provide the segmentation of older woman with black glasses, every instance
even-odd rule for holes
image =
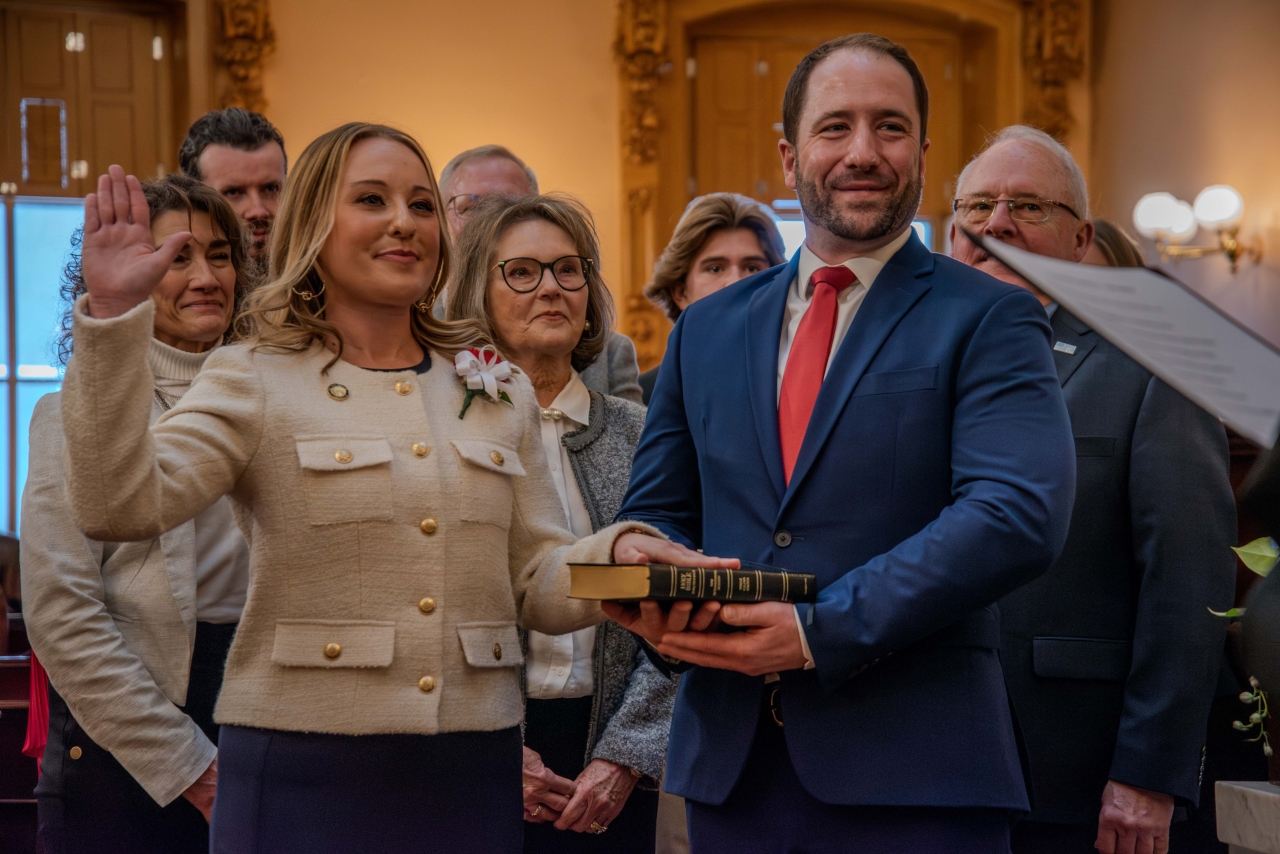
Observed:
[[[575,536],[586,536],[613,522],[628,483],[632,458],[644,424],[645,410],[635,403],[589,391],[578,374],[599,356],[615,314],[612,298],[599,272],[598,240],[589,213],[575,200],[558,194],[511,199],[485,199],[472,212],[459,244],[460,264],[450,286],[450,318],[478,320],[504,355],[530,378],[541,412],[542,447],[568,524]],[[675,684],[651,665],[633,635],[611,622],[563,635],[527,634],[524,800],[525,852],[653,852],[659,783],[663,772]]]

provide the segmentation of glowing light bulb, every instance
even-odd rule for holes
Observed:
[[[1136,204],[1133,211],[1133,223],[1137,231],[1143,236],[1149,239],[1161,238],[1170,231],[1177,214],[1178,201],[1172,194],[1165,192],[1145,194]]]
[[[1192,205],[1184,201],[1179,200],[1174,210],[1173,218],[1167,233],[1167,241],[1172,244],[1186,244],[1195,237],[1199,227]]]
[[[1199,223],[1205,227],[1216,230],[1226,230],[1239,225],[1243,210],[1243,200],[1239,193],[1229,185],[1214,185],[1206,188],[1197,196],[1194,205],[1194,214]]]

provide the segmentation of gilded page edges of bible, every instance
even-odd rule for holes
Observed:
[[[584,599],[629,600],[645,599],[738,602],[780,601],[787,602],[811,602],[816,598],[816,579],[813,575],[751,566],[737,570],[650,564],[615,565],[611,564],[571,564],[571,597]]]

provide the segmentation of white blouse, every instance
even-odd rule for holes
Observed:
[[[592,626],[569,634],[553,636],[531,631],[526,662],[527,696],[533,699],[575,698],[594,694],[594,651],[596,628]],[[548,408],[542,410],[541,437],[550,472],[572,533],[579,538],[592,534],[590,518],[571,467],[568,454],[561,441],[563,434],[581,429],[589,424],[590,394],[575,370],[569,382]]]

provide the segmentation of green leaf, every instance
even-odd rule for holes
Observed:
[[[1233,548],[1233,550],[1250,570],[1263,577],[1267,577],[1280,559],[1280,551],[1275,540],[1269,537],[1264,537],[1255,540],[1243,546]]]
[[[1244,616],[1245,609],[1234,607],[1226,611],[1218,612],[1210,608],[1208,609],[1211,614],[1218,617],[1233,618]]]
[[[459,419],[463,419],[473,400],[478,391],[468,388],[465,395],[463,405],[458,417]]]
[[[515,406],[511,398],[505,390],[499,390],[499,396],[500,400],[505,402],[513,406]]]

